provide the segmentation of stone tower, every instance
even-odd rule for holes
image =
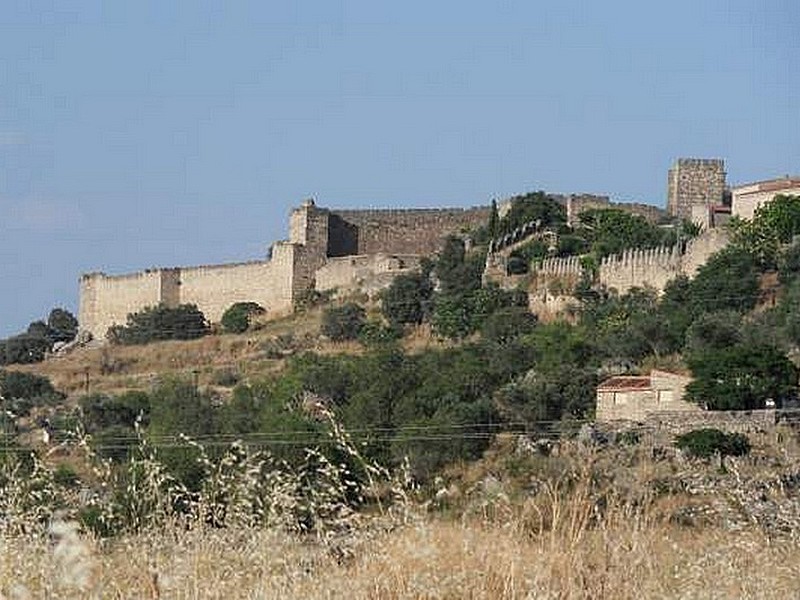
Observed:
[[[708,159],[682,158],[677,160],[669,171],[668,180],[668,196],[667,209],[671,215],[691,219],[694,206],[702,206],[709,207],[723,204],[726,174],[724,168],[724,161],[720,159]]]

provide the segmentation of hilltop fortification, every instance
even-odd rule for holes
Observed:
[[[342,210],[320,208],[311,199],[291,211],[288,240],[273,243],[268,258],[244,263],[153,269],[125,275],[108,275],[99,271],[81,276],[79,318],[81,331],[102,340],[110,326],[125,323],[127,315],[153,305],[196,304],[212,323],[219,321],[224,311],[235,302],[258,302],[271,317],[289,314],[309,290],[361,291],[370,294],[388,285],[397,275],[418,268],[420,257],[437,252],[448,235],[465,233],[489,222],[490,207],[463,209]],[[659,290],[677,274],[690,274],[714,251],[725,245],[722,233],[709,231],[686,247],[640,251],[606,259],[599,269],[600,282],[622,291],[646,284]],[[674,216],[689,217],[695,214],[713,214],[725,197],[724,162],[714,159],[679,159],[669,174],[668,209]],[[569,223],[576,222],[581,212],[596,208],[618,208],[659,223],[666,212],[650,205],[613,203],[607,197],[588,194],[548,195],[565,206]],[[530,236],[542,234],[529,225],[491,243],[485,279],[503,280],[507,277],[506,262],[508,254]],[[546,261],[538,269],[539,290],[547,295],[557,279],[575,280],[581,273],[579,258]],[[500,214],[511,206],[508,201],[499,203]],[[704,223],[713,226],[717,219],[708,218]]]
[[[290,239],[273,244],[268,259],[242,263],[154,269],[123,275],[110,275],[100,272],[83,275],[80,280],[79,322],[81,331],[103,340],[109,327],[126,322],[127,315],[157,304],[172,306],[187,303],[196,304],[211,322],[218,322],[225,310],[235,302],[256,301],[273,317],[291,313],[299,298],[309,290],[354,289],[373,291],[385,286],[398,274],[417,268],[420,257],[437,251],[447,236],[468,231],[487,222],[491,210],[487,207],[466,209],[352,210],[338,211],[317,207],[311,199],[291,211],[289,227]]]

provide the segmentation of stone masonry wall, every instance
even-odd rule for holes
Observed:
[[[329,210],[317,208],[312,200],[308,200],[300,207],[293,210],[291,215],[290,224],[291,235],[290,242],[295,249],[290,287],[292,297],[296,298],[306,290],[314,288],[316,271],[324,265],[327,259],[330,234]]]
[[[340,294],[355,292],[362,292],[372,296],[389,285],[399,275],[419,270],[419,255],[397,255],[377,254],[331,258],[316,273],[316,289],[320,291],[336,290]]]
[[[124,324],[129,313],[135,312],[146,306],[157,305],[161,300],[161,284],[162,276],[160,270],[149,270],[140,273],[118,276],[108,276],[103,273],[95,273],[84,275],[80,281],[79,321],[81,330],[90,333],[94,339],[104,339],[108,328],[116,324]]]
[[[491,212],[488,206],[469,209],[421,209],[399,210],[336,210],[330,212],[334,225],[328,248],[329,256],[357,255],[384,253],[389,254],[412,254],[427,255],[439,251],[447,235],[462,233],[487,223]]]
[[[637,250],[629,250],[620,255],[607,257],[601,262],[599,273],[599,282],[609,288],[613,288],[622,294],[634,287],[649,287],[661,292],[669,281],[682,274],[682,266],[681,255],[676,247],[660,247],[651,249]]]
[[[271,260],[184,268],[157,269],[118,277],[95,273],[81,277],[79,320],[81,331],[89,333],[96,339],[104,339],[109,326],[125,323],[128,314],[162,303],[171,306],[188,303],[196,304],[211,322],[218,322],[225,310],[235,302],[248,301],[257,302],[271,314],[284,314],[291,311],[297,298],[306,290],[353,286],[359,283],[378,289],[388,284],[397,274],[418,267],[418,257],[411,259],[408,255],[424,255],[439,250],[445,237],[485,224],[489,217],[489,208],[461,209],[339,211],[335,213],[315,206],[313,200],[308,200],[290,213],[290,241],[273,244]],[[334,258],[343,255],[369,255],[374,258],[355,256],[356,264]]]
[[[103,273],[95,273],[83,276],[81,280],[79,321],[81,331],[90,333],[94,339],[104,339],[110,326],[125,324],[128,314],[162,303],[168,306],[191,303],[196,304],[211,322],[218,322],[226,309],[235,302],[252,301],[262,305],[270,314],[277,315],[289,313],[292,307],[292,278],[296,248],[290,244],[278,244],[274,247],[272,260],[242,263],[184,268],[156,269],[130,275],[110,276]]]
[[[573,225],[578,222],[578,218],[582,212],[595,209],[617,209],[633,215],[640,216],[652,223],[657,223],[667,215],[666,211],[658,207],[646,204],[622,202],[618,203],[610,201],[608,197],[589,194],[571,194],[566,196],[556,195],[549,196],[566,207],[568,224]]]
[[[724,196],[726,183],[726,174],[724,170],[724,162],[719,159],[703,159],[685,158],[678,160],[668,174],[668,198],[667,207],[670,214],[688,219],[692,218],[692,207],[696,205],[722,205]]]
[[[729,236],[728,231],[724,228],[714,228],[705,231],[700,235],[690,240],[687,245],[682,257],[682,273],[689,277],[694,277],[698,269],[705,264],[712,255],[726,247],[729,242]]]
[[[728,235],[724,229],[713,229],[704,232],[687,243],[683,252],[679,253],[677,247],[662,247],[644,250],[628,251],[620,255],[606,257],[599,266],[598,283],[624,294],[634,287],[651,287],[658,293],[662,293],[668,282],[680,275],[695,277],[698,268],[706,263],[711,255],[724,248],[728,242]],[[551,316],[575,306],[575,301],[571,295],[584,270],[578,256],[545,259],[533,269],[528,291],[531,310],[541,316]],[[512,281],[519,282],[513,277],[505,274],[505,260],[501,253],[488,255],[484,278],[485,282],[494,281],[507,288]]]
[[[277,316],[289,313],[292,309],[291,278],[292,273],[291,252],[285,253],[278,251],[270,261],[186,268],[181,269],[181,290],[180,299],[182,304],[196,304],[211,323],[218,323],[226,309],[236,302],[255,302],[264,308],[269,315]]]

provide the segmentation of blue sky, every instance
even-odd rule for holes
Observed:
[[[800,171],[800,4],[796,0],[635,2],[603,1],[396,2],[354,1],[290,2],[5,0],[0,7],[0,337],[20,330],[58,305],[77,310],[77,280],[81,272],[100,270],[115,273],[156,266],[203,264],[260,258],[271,241],[285,237],[288,210],[310,194],[324,207],[469,206],[528,190],[606,193],[617,199],[664,205],[667,168],[679,156],[724,157],[731,184]]]

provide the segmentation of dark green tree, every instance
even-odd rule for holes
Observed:
[[[56,390],[48,378],[25,372],[0,370],[0,398],[2,398],[2,408],[10,411],[19,416],[27,416],[33,407],[58,404],[65,399],[65,395]]]
[[[742,314],[732,311],[722,311],[724,312],[702,313],[687,330],[685,350],[689,355],[698,355],[704,352],[719,350],[737,345],[742,342]]]
[[[169,340],[188,340],[198,338],[210,333],[210,328],[202,312],[194,304],[184,304],[173,308],[162,305],[147,307],[140,312],[129,314],[126,325],[110,327],[107,338],[113,343],[128,345],[137,344],[144,344],[156,341]]]
[[[731,225],[733,246],[750,255],[760,268],[766,270],[775,268],[778,262],[782,245],[790,243],[794,237],[800,233],[800,196],[776,195],[772,200],[756,209],[753,219],[749,220],[734,220]]]
[[[249,329],[251,318],[256,315],[263,314],[265,309],[255,302],[237,302],[230,306],[223,314],[221,320],[221,324],[224,330],[229,333],[242,333]]]
[[[160,383],[150,394],[150,421],[146,433],[149,440],[158,448],[159,456],[171,473],[192,490],[198,490],[205,475],[204,468],[198,460],[199,452],[197,448],[182,441],[180,436],[184,435],[200,442],[209,435],[219,433],[219,416],[215,406],[216,399],[208,393],[198,390],[190,382],[178,379],[169,379]],[[215,455],[215,448],[208,448],[209,454]]]
[[[538,221],[542,228],[555,228],[566,223],[566,211],[565,207],[541,191],[513,197],[511,201],[511,208],[499,223],[498,233],[501,237],[528,223]]]
[[[736,345],[713,350],[708,349],[688,357],[687,362],[695,379],[686,387],[687,399],[711,410],[748,410],[765,408],[768,400],[773,401],[778,408],[795,395],[797,383],[797,369],[782,352],[771,346]]]
[[[331,340],[336,342],[357,339],[366,321],[366,313],[363,307],[354,303],[347,303],[341,306],[329,308],[324,311],[322,316],[321,333]]]
[[[537,325],[537,317],[525,307],[519,306],[511,306],[498,309],[488,316],[481,326],[481,333],[483,338],[494,343],[505,344],[521,336],[532,332]]]
[[[26,333],[10,337],[0,342],[0,364],[29,364],[43,361],[52,344],[48,338],[37,335],[31,335]]]
[[[800,243],[789,246],[780,257],[778,267],[778,274],[780,283],[787,286],[797,280],[800,275]]]
[[[143,427],[149,423],[150,399],[147,393],[140,391],[130,391],[116,396],[103,394],[94,394],[82,397],[78,403],[81,412],[83,424],[87,432],[92,434],[113,426],[127,428],[129,437],[133,437],[134,427],[138,419]]]
[[[664,244],[666,232],[643,218],[618,209],[594,209],[580,212],[578,229],[589,243],[591,251],[597,259],[610,255],[619,253],[630,248],[651,248]]]
[[[565,364],[550,371],[531,371],[521,380],[510,384],[500,389],[494,397],[502,415],[508,420],[525,422],[533,429],[548,428],[552,422],[568,418],[582,419],[594,414],[597,377],[593,370]]]
[[[715,428],[705,428],[690,431],[677,437],[675,442],[676,446],[691,456],[697,458],[710,458],[718,454],[722,466],[725,456],[743,456],[748,454],[752,448],[746,435],[738,433],[727,433]]]
[[[42,338],[50,341],[50,329],[45,321],[37,320],[38,321],[31,322],[28,327],[26,333],[30,336]]]
[[[421,274],[409,274],[396,277],[391,284],[381,295],[382,312],[388,321],[394,325],[419,324],[428,319],[430,313],[433,290],[432,285],[428,277]]]
[[[47,320],[47,325],[49,329],[49,336],[52,342],[69,342],[76,338],[78,330],[78,321],[72,313],[62,308],[53,308],[50,313]]]
[[[695,315],[705,312],[715,312],[729,310],[744,312],[752,309],[758,301],[759,291],[758,267],[751,254],[739,248],[729,247],[713,255],[706,264],[699,268],[696,276],[691,282],[688,300],[692,303]]]

